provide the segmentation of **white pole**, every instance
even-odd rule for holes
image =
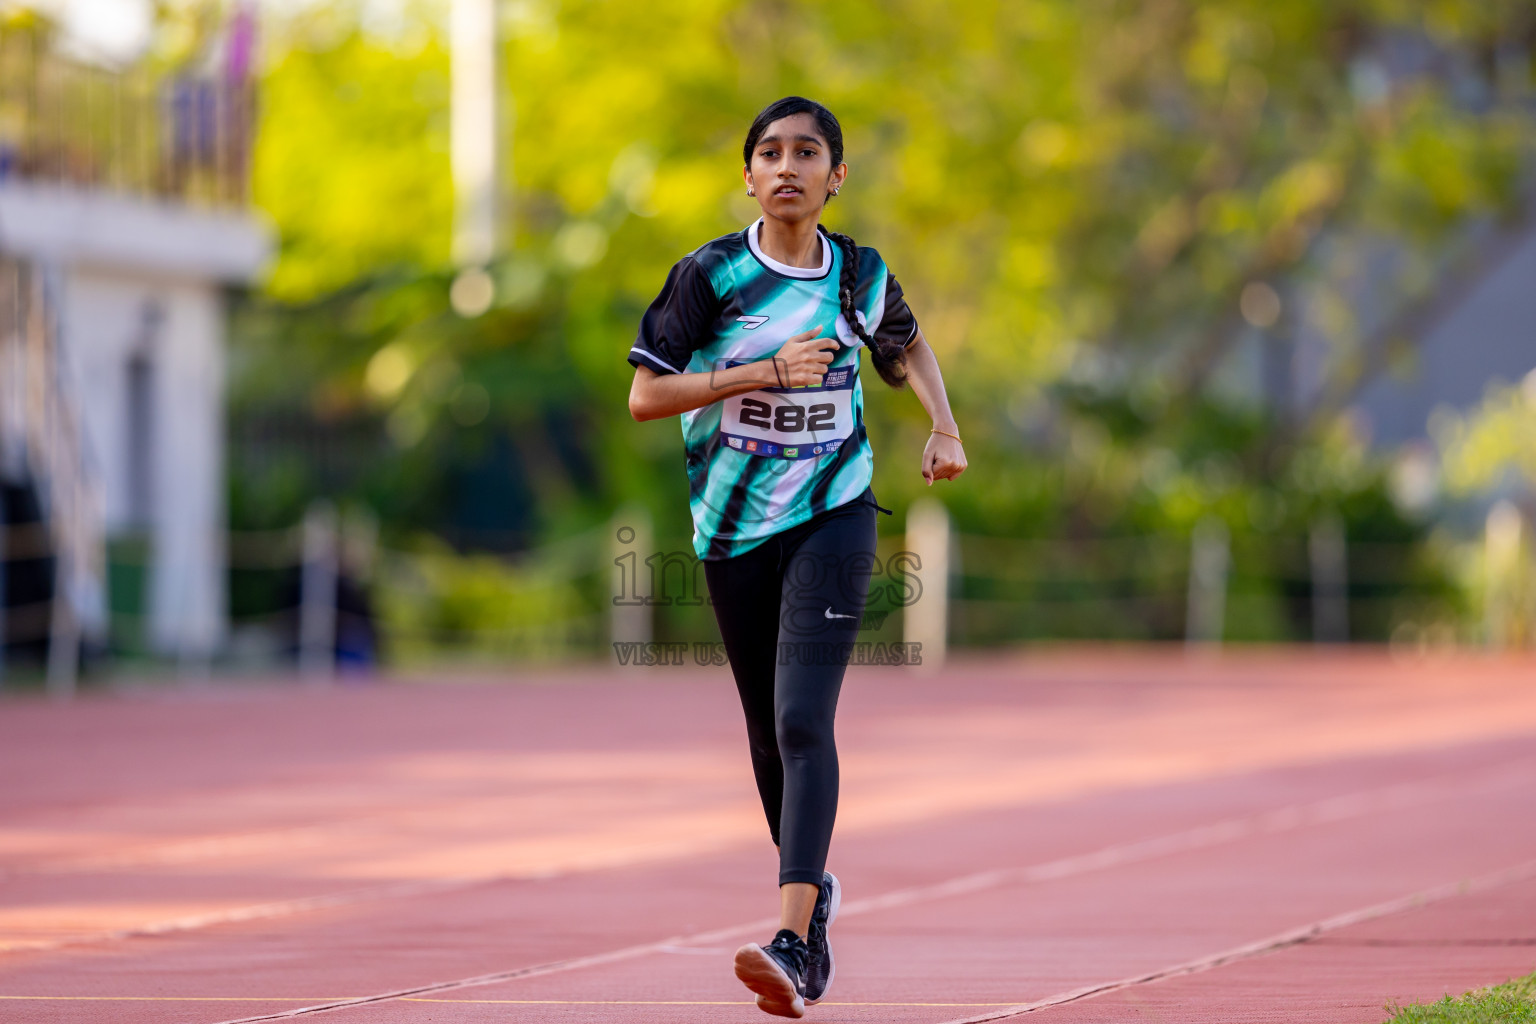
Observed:
[[[498,171],[500,139],[497,106],[497,34],[495,0],[452,0],[450,34],[451,56],[451,162],[455,193],[454,257],[463,268],[483,268],[496,255],[498,216]]]
[[[942,668],[947,655],[951,528],[947,508],[935,498],[923,498],[912,504],[907,515],[906,549],[912,554],[921,589],[915,600],[904,611],[904,642],[920,645],[914,668],[924,672],[934,672]]]
[[[1228,530],[1220,519],[1208,518],[1198,522],[1191,537],[1191,561],[1187,602],[1186,645],[1198,648],[1220,645],[1224,632],[1225,600],[1230,556]]]
[[[302,529],[303,535],[299,641],[299,669],[301,674],[315,680],[329,679],[334,674],[338,572],[338,547],[336,511],[329,502],[317,501],[307,510]]]
[[[653,640],[652,569],[646,562],[653,553],[652,525],[648,510],[638,505],[621,507],[610,522],[609,560],[606,567],[611,583],[609,619],[610,658],[615,666],[640,664],[638,653],[640,645],[649,644]]]
[[[1344,643],[1348,641],[1347,556],[1346,540],[1342,522],[1334,515],[1328,515],[1314,522],[1310,531],[1308,547],[1312,592],[1312,611],[1313,639],[1315,643]]]
[[[1485,645],[1492,650],[1501,650],[1510,645],[1514,632],[1516,579],[1523,531],[1522,517],[1518,509],[1508,500],[1500,500],[1489,511],[1485,524]]]
[[[51,697],[67,699],[74,695],[79,668],[80,628],[75,606],[76,559],[82,556],[78,518],[80,513],[79,451],[66,448],[70,439],[64,428],[63,387],[60,377],[69,370],[61,365],[57,333],[47,330],[56,325],[46,320],[46,280],[40,276],[35,294],[39,305],[37,313],[45,344],[50,343],[52,387],[45,389],[44,425],[50,441],[44,458],[47,466],[49,511],[54,559],[54,577],[49,646],[46,673],[46,689]]]

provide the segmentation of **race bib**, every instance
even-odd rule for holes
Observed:
[[[854,431],[853,389],[856,367],[846,366],[826,372],[821,385],[787,388],[769,387],[743,393],[724,400],[720,432],[722,444],[747,454],[791,460],[813,458],[838,450]]]

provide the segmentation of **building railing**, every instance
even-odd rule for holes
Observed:
[[[0,259],[0,482],[29,489],[36,499],[37,522],[32,526],[10,527],[13,511],[0,508],[0,526],[6,529],[0,548],[0,582],[14,562],[46,560],[51,594],[49,609],[9,607],[14,588],[0,585],[0,642],[44,638],[26,636],[33,623],[47,628],[48,678],[51,689],[67,693],[74,688],[81,639],[105,631],[106,566],[102,491],[97,467],[87,452],[71,377],[60,347],[53,282],[38,268],[18,260]]]
[[[0,181],[17,180],[103,190],[214,207],[235,207],[247,203],[255,92],[243,67],[210,73],[167,72],[135,67],[117,70],[93,66],[51,51],[37,29],[0,27]]]

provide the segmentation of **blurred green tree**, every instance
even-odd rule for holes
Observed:
[[[659,9],[599,0],[503,4],[504,77],[514,128],[508,243],[491,312],[463,321],[447,307],[451,197],[446,158],[447,68],[439,4],[407,5],[388,31],[361,27],[357,5],[337,4],[271,22],[255,195],[280,228],[283,253],[269,285],[243,312],[235,402],[237,421],[336,434],[340,424],[368,425],[379,448],[343,464],[327,483],[294,468],[290,499],[247,502],[254,520],[291,516],[307,488],[351,486],[400,527],[533,538],[584,529],[623,498],[649,502],[663,531],[681,537],[688,516],[676,425],[628,420],[626,351],[640,313],[678,256],[756,216],[738,185],[739,140],[754,111],[783,93],[814,95],[837,111],[848,133],[850,181],[827,220],[887,256],[941,357],[975,468],[946,494],[965,530],[1010,535],[1185,534],[1200,516],[1219,515],[1241,534],[1299,533],[1321,509],[1359,510],[1350,535],[1415,536],[1384,496],[1383,479],[1338,419],[1356,388],[1412,339],[1413,318],[1352,316],[1359,282],[1339,269],[1362,240],[1398,254],[1383,290],[1410,306],[1432,290],[1470,220],[1519,216],[1536,20],[1533,0],[1217,2],[856,0],[831,6],[796,0],[689,0]],[[1223,397],[1218,372],[1243,340],[1294,334],[1301,288],[1313,294],[1331,350],[1322,387],[1299,409],[1257,394]],[[915,462],[927,429],[915,400],[869,389],[879,494],[902,504],[920,488]],[[477,471],[518,480],[493,498],[476,489]]]

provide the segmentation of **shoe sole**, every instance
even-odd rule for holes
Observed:
[[[840,907],[841,897],[841,888],[840,883],[836,876],[829,871],[825,873],[832,883],[832,895],[829,902],[829,911],[827,921],[828,929],[836,919]],[[827,962],[828,974],[826,983],[820,996],[815,1000],[806,1000],[806,1005],[814,1005],[824,999],[835,979],[835,960],[833,956],[829,936],[827,942]]]
[[[735,953],[734,964],[735,974],[756,996],[756,1005],[765,1012],[784,1017],[799,1018],[804,1016],[804,1001],[783,968],[758,945],[748,943]]]

